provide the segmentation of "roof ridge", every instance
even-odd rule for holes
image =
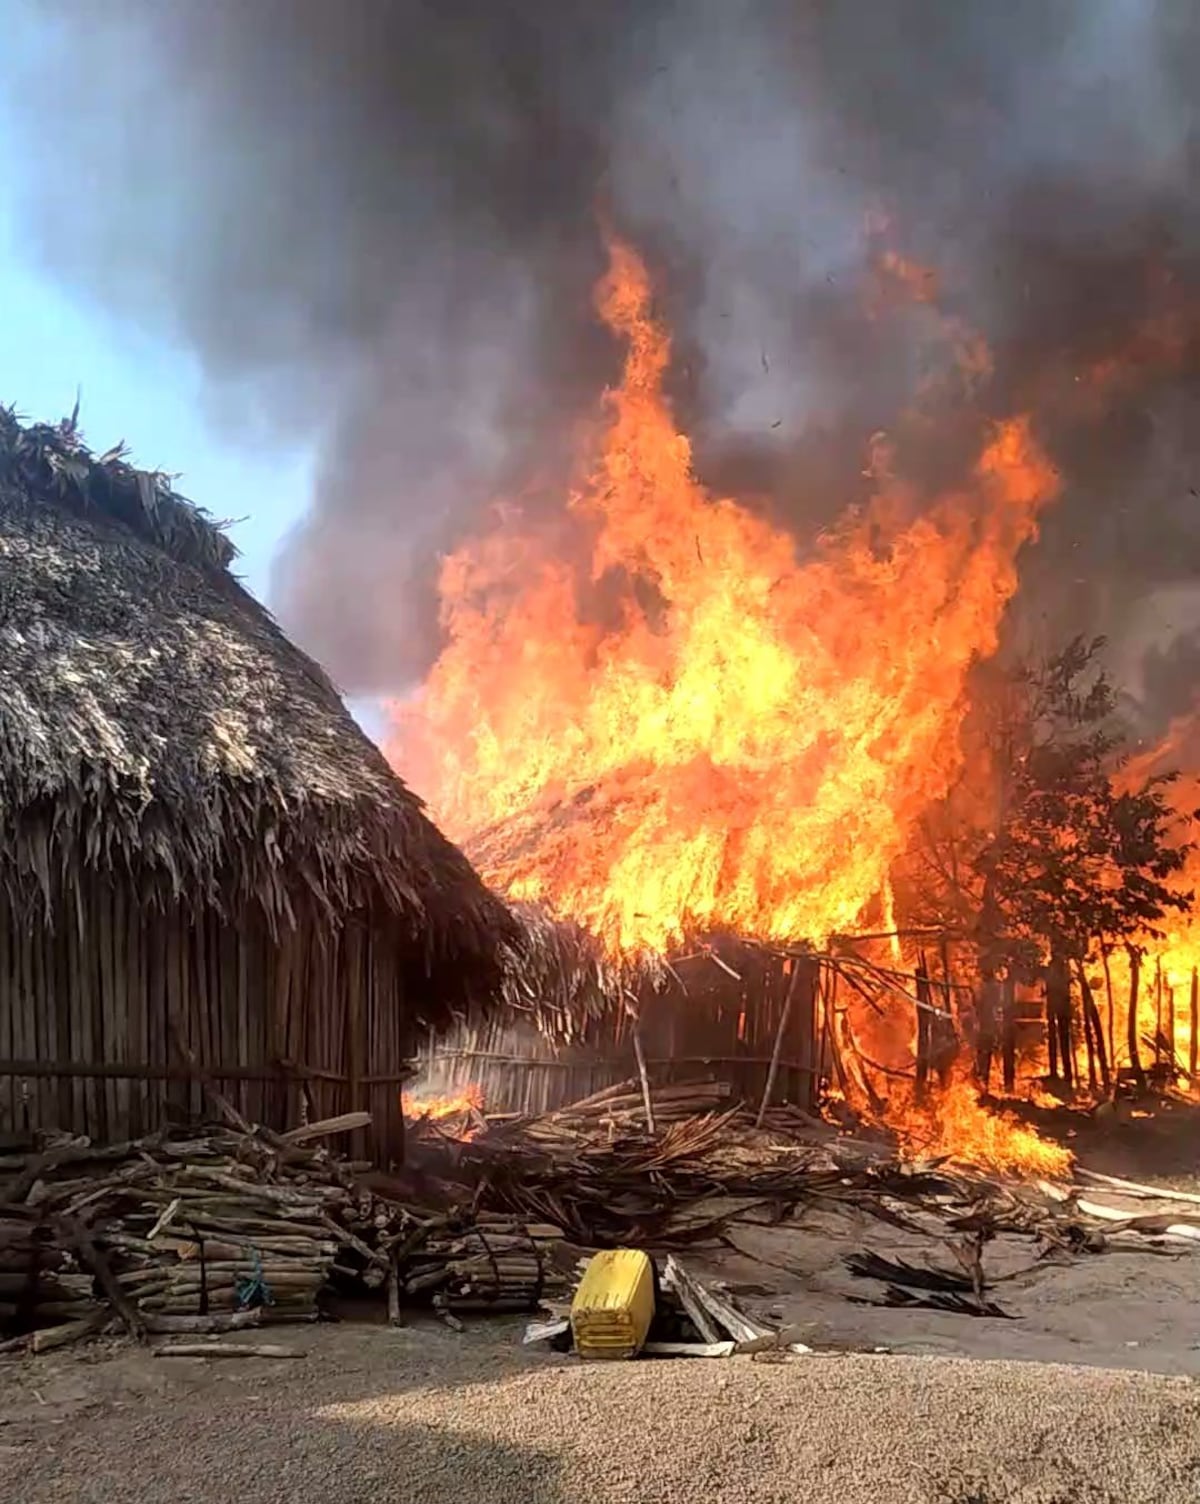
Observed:
[[[0,405],[0,485],[16,486],[34,503],[58,505],[86,518],[98,516],[121,525],[177,562],[226,574],[238,551],[220,524],[203,509],[174,492],[164,473],[138,469],[128,462],[123,442],[97,457],[88,448],[78,427],[78,410],[57,424],[22,424],[14,409]]]

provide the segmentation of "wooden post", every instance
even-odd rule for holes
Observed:
[[[1200,974],[1194,966],[1191,980],[1190,1007],[1189,1075],[1193,1083],[1197,1075],[1198,1055],[1198,1013],[1200,1013]]]
[[[1109,948],[1101,942],[1101,949],[1107,997],[1108,1053],[1114,1081],[1117,1073],[1117,1053],[1115,1037],[1115,1001],[1112,983]]]
[[[1100,1084],[1105,1095],[1109,1094],[1111,1083],[1109,1058],[1104,1039],[1104,1032],[1099,1012],[1086,973],[1084,963],[1080,960],[1077,964],[1085,1022],[1085,1034],[1088,1039],[1089,1059],[1089,1084],[1094,1091],[1096,1084],[1094,1077],[1092,1052],[1093,1048],[1099,1068]]]
[[[652,1098],[640,1029],[640,1020],[635,1014],[633,1025],[633,1041],[648,1131],[652,1134],[656,1134],[656,1125],[653,1112]]]
[[[807,972],[807,965],[803,965],[798,958],[792,957],[790,981],[776,1033],[772,1055],[755,1126],[761,1128],[775,1085],[784,1041],[798,984],[802,969]]]
[[[1138,1036],[1138,1022],[1137,1018],[1140,984],[1141,955],[1134,945],[1129,945],[1127,949],[1130,967],[1130,991],[1127,1022],[1127,1039],[1130,1067],[1139,1090],[1144,1090],[1146,1084],[1144,1071],[1141,1064]]]
[[[1071,1002],[1070,975],[1067,962],[1060,952],[1053,952],[1046,972],[1046,1013],[1051,1045],[1051,1075],[1059,1078],[1066,1087],[1073,1088],[1075,1081],[1075,1067],[1071,1029]]]
[[[1017,1041],[1016,1018],[1016,979],[1010,970],[1001,983],[1001,1046],[1003,1079],[1005,1092],[1011,1094],[1015,1088]]]
[[[809,1079],[806,1106],[814,1110],[819,1103],[822,1082],[828,1078],[833,1072],[832,1053],[832,1020],[836,1008],[839,974],[835,968],[827,966],[823,968],[822,980],[820,1034],[816,1073]]]
[[[1163,1019],[1163,983],[1161,958],[1157,958],[1156,962],[1155,1003],[1155,1025],[1154,1056],[1156,1069],[1162,1066]]]
[[[997,1022],[1001,1007],[1001,985],[994,968],[987,964],[984,969],[976,1001],[977,1027],[976,1058],[976,1075],[981,1089],[985,1092],[989,1089],[991,1068],[996,1046]]]
[[[932,1017],[928,1009],[931,1004],[931,989],[925,954],[920,952],[915,982],[917,1002],[916,1013],[917,1034],[916,1055],[915,1092],[917,1103],[922,1102],[925,1098],[931,1061],[933,1040]]]
[[[1166,999],[1166,1014],[1165,1039],[1169,1053],[1170,1080],[1173,1085],[1177,1072],[1177,1061],[1175,1037],[1175,995],[1174,986],[1168,981],[1165,985]]]
[[[656,1134],[656,1124],[654,1119],[652,1098],[640,1026],[640,1002],[628,990],[625,994],[625,1013],[631,1022],[632,1030],[632,1039],[648,1133]]]

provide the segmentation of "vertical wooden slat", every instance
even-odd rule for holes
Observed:
[[[164,993],[165,999],[164,1040],[168,1062],[177,1065],[185,1063],[179,1044],[192,1045],[187,1033],[187,1018],[182,1006],[180,921],[179,910],[173,905],[163,916],[164,956]],[[190,1112],[190,1083],[183,1080],[168,1082],[167,1098],[169,1116],[176,1121],[185,1121]]]
[[[363,971],[363,949],[359,927],[355,924],[348,927],[346,935],[347,1007],[347,1098],[349,1110],[356,1110],[361,1098],[361,1078],[363,1074],[364,1026]]]
[[[66,936],[71,917],[69,905],[60,893],[53,914],[52,927],[47,930],[46,940],[48,1005],[53,1014],[52,1032],[56,1059],[70,1060],[69,1023],[69,980]],[[55,1123],[65,1131],[71,1131],[72,1099],[69,1078],[61,1077],[54,1083],[53,1114]]]
[[[273,955],[274,977],[274,1005],[271,1011],[272,1033],[269,1048],[270,1057],[274,1063],[286,1059],[290,1008],[290,994],[293,946],[295,942],[295,930],[282,931]],[[275,1128],[287,1128],[287,1094],[282,1083],[272,1095],[266,1118]]]
[[[194,1034],[193,1045],[197,1061],[205,1068],[221,1063],[212,1050],[209,1008],[210,996],[203,914],[189,917],[185,929],[186,950]]]
[[[234,971],[234,992],[236,1060],[249,1063],[253,1058],[249,1051],[248,1012],[248,940],[241,931],[230,926],[223,933],[223,942]],[[256,1115],[261,1115],[261,1088],[254,1088],[247,1082],[239,1103],[242,1112],[252,1121],[257,1120]],[[265,1066],[265,1058],[254,1061]],[[260,1012],[265,1000],[260,997]]]
[[[144,916],[144,970],[143,981],[147,1038],[147,1063],[154,1065],[165,1064],[165,965],[164,960],[165,938],[162,917],[158,912],[147,910]],[[146,1108],[152,1122],[161,1125],[165,1120],[165,1083],[150,1081],[147,1085]]]
[[[100,907],[101,922],[99,927],[97,951],[99,984],[98,988],[102,1046],[99,1058],[106,1063],[119,1061],[122,1057],[123,1030],[117,1026],[115,965],[116,945],[116,895],[111,881],[101,880],[102,901]],[[107,1141],[116,1141],[127,1135],[120,1120],[119,1106],[121,1083],[111,1078],[104,1083],[105,1133]]]
[[[54,961],[50,927],[45,920],[40,920],[33,928],[33,984],[38,1012],[38,1060],[59,1060],[59,1021],[54,1013],[54,991],[51,982]],[[59,1085],[55,1077],[44,1077],[38,1084],[38,1118],[46,1128],[59,1128]]]
[[[9,969],[11,943],[16,927],[15,913],[0,889],[0,1049],[6,1058],[15,1058],[13,1031],[15,1000]],[[17,1130],[14,1110],[15,1096],[15,1084],[10,1077],[0,1076],[0,1131],[12,1133]]]
[[[217,914],[206,914],[203,923],[203,937],[207,960],[207,970],[211,992],[210,1015],[212,1022],[212,1046],[215,1061],[239,1063],[236,1048],[236,975],[232,965],[227,968],[221,940],[222,925]],[[241,1083],[226,1081],[220,1089],[241,1111]]]
[[[128,890],[126,901],[126,1003],[129,1023],[128,1034],[131,1058],[144,1065],[149,1062],[149,1014],[150,1000],[147,986],[145,940],[145,917],[137,902],[136,892]],[[134,1135],[142,1135],[158,1124],[151,1114],[148,1083],[136,1082],[131,1089],[131,1124]]]
[[[264,926],[259,922],[249,934],[250,952],[249,1024],[252,1056],[257,1056],[267,1063],[274,1063],[278,1055],[273,1009],[274,992],[276,985],[275,968],[278,962],[277,951]],[[264,1082],[257,1088],[259,1099],[258,1120],[268,1123],[276,1089],[273,1083]]]
[[[81,1061],[95,1060],[97,1047],[94,1004],[95,984],[95,883],[91,873],[80,875],[79,888],[80,907],[77,914],[76,935],[78,947],[73,989],[73,1059]],[[96,1081],[86,1079],[83,1083],[83,1119],[80,1130],[95,1138],[101,1138],[101,1097]]]

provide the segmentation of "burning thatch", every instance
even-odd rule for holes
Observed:
[[[171,491],[164,477],[134,470],[116,450],[96,459],[84,447],[73,424],[25,427],[0,408],[0,878],[16,911],[49,914],[78,871],[127,874],[146,902],[210,908],[237,920],[248,904],[260,908],[272,933],[307,919],[324,930],[359,912],[405,935],[432,987],[420,1003],[425,1014],[490,997],[499,979],[499,944],[511,931],[511,919],[355,725],[324,673],[292,644],[228,570],[236,551],[216,523]]]
[[[520,930],[519,939],[509,948],[504,983],[504,1001],[515,1011],[531,1015],[540,1032],[563,1043],[582,1037],[590,1022],[620,1009],[628,991],[644,980],[666,974],[663,964],[652,959],[618,961],[611,956],[596,936],[576,923],[555,918],[540,904],[514,903],[513,913]]]

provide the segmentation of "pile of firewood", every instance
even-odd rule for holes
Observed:
[[[287,1134],[217,1125],[183,1137],[160,1133],[132,1143],[98,1149],[81,1140],[66,1140],[23,1156],[7,1156],[0,1176],[0,1325],[21,1338],[54,1323],[62,1340],[84,1335],[115,1316],[133,1333],[217,1331],[278,1321],[316,1320],[322,1293],[386,1289],[395,1320],[404,1302],[428,1304],[441,1311],[532,1310],[559,1278],[545,1255],[560,1231],[543,1223],[530,1227],[514,1214],[477,1216],[467,1209],[420,1209],[370,1185],[366,1165],[341,1159],[310,1142],[326,1124]]]
[[[611,1136],[622,1131],[646,1127],[646,1098],[636,1082],[626,1080],[567,1107],[527,1121],[524,1125],[529,1136],[545,1142],[574,1137],[601,1129]],[[652,1116],[656,1128],[692,1119],[728,1106],[731,1090],[729,1083],[714,1078],[653,1087],[649,1092]]]
[[[11,1324],[27,1313],[32,1322],[42,1326],[70,1323],[90,1317],[94,1310],[91,1276],[81,1271],[69,1250],[56,1245],[46,1226],[34,1215],[21,1208],[0,1209],[0,1325]]]

